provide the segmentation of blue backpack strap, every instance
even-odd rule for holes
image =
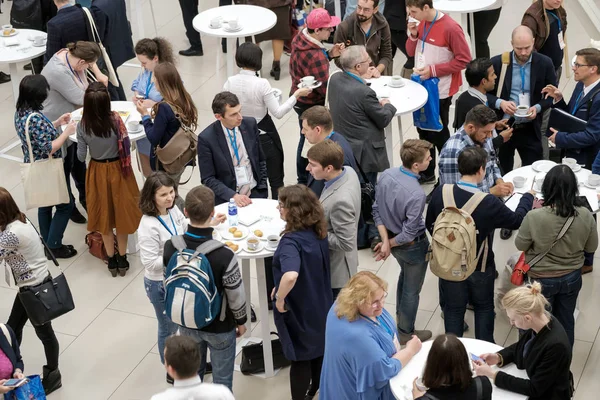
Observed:
[[[207,241],[198,246],[195,251],[194,256],[195,257],[202,253],[203,254],[208,254],[213,251],[219,248],[224,247],[224,244],[218,241],[211,239]]]
[[[183,236],[184,235],[176,235],[171,237],[171,241],[175,248],[180,252],[181,252],[186,249],[187,245]]]

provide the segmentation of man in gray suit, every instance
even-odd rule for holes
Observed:
[[[357,271],[358,264],[357,243],[357,231],[361,208],[361,190],[357,174],[351,167],[343,166],[344,158],[344,153],[340,145],[329,139],[327,139],[311,147],[307,154],[308,162],[307,170],[316,180],[325,180],[325,187],[320,197],[328,227],[328,239],[330,254],[331,276],[331,284],[334,300],[344,285]]]

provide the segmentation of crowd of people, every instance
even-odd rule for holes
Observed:
[[[45,261],[75,257],[78,251],[62,241],[69,219],[101,235],[108,272],[114,277],[127,275],[128,236],[137,231],[146,294],[156,313],[158,350],[173,388],[152,398],[156,400],[182,398],[232,399],[236,342],[246,331],[248,300],[236,254],[212,240],[214,227],[227,222],[227,216],[215,213],[215,205],[227,203],[246,208],[256,199],[275,199],[284,225],[276,252],[264,261],[268,296],[285,358],[290,361],[290,389],[292,400],[322,399],[393,399],[390,382],[434,335],[415,326],[420,294],[428,267],[439,277],[439,301],[446,333],[434,338],[421,379],[413,388],[414,399],[491,399],[492,385],[536,399],[570,400],[574,388],[570,368],[575,331],[574,312],[584,273],[591,272],[598,241],[596,219],[580,200],[577,177],[569,166],[558,165],[549,170],[540,188],[524,193],[513,211],[503,199],[516,193],[513,184],[501,178],[515,167],[515,149],[523,167],[555,155],[573,158],[595,173],[600,172],[600,88],[600,49],[579,49],[572,68],[577,85],[568,104],[558,88],[563,62],[567,17],[561,0],[536,0],[524,13],[522,23],[511,32],[512,51],[491,57],[487,39],[500,14],[502,0],[475,15],[476,49],[470,49],[460,24],[425,0],[408,0],[394,3],[365,0],[344,2],[344,21],[320,7],[311,11],[301,29],[291,29],[293,2],[288,0],[248,2],[274,10],[278,24],[255,41],[272,40],[274,60],[269,75],[279,81],[284,45],[289,41],[291,86],[288,99],[281,103],[268,80],[260,77],[264,52],[257,43],[238,43],[235,58],[239,70],[212,99],[215,121],[207,127],[198,126],[198,111],[178,71],[171,44],[165,38],[114,40],[126,19],[116,16],[124,1],[93,1],[90,9],[115,67],[136,56],[143,68],[131,84],[132,100],[141,116],[145,138],[135,142],[145,182],[140,190],[134,175],[128,129],[118,112],[111,111],[111,100],[126,100],[123,89],[110,82],[100,46],[88,36],[85,14],[67,0],[54,0],[57,15],[47,21],[48,51],[31,75],[21,80],[14,122],[26,163],[62,157],[70,202],[38,208],[39,235],[6,189],[0,187],[0,261],[6,261],[21,292],[52,279]],[[398,111],[387,98],[379,98],[368,82],[393,73],[393,59],[398,47],[406,57],[402,75],[438,79],[440,131],[418,129],[419,139],[407,139],[400,147],[400,167],[390,165],[384,131]],[[493,243],[496,228],[506,241],[516,229],[515,244],[528,262],[545,253],[528,273],[527,282],[503,295],[501,302],[511,323],[520,330],[520,341],[496,353],[482,354],[472,363],[462,340],[467,306],[475,311],[475,338],[494,344],[496,264]],[[174,267],[179,269],[184,248],[204,255],[196,267],[213,281],[219,311],[197,325],[176,313],[183,300],[170,292]],[[0,340],[0,392],[7,391],[3,379],[23,377],[24,367],[19,348],[24,325],[30,317],[18,294]],[[371,272],[359,271],[358,249],[370,248],[376,261],[393,256],[399,265],[395,317],[384,308],[389,284]],[[295,159],[298,184],[284,186],[284,149],[275,122],[293,109],[298,115],[300,135]],[[34,327],[46,353],[42,383],[47,395],[61,387],[58,343],[50,322]],[[180,0],[189,48],[178,53],[183,56],[203,56],[202,41],[190,22],[197,13],[198,0]],[[582,132],[560,132],[549,125],[549,111],[556,107],[589,122]],[[192,188],[183,199],[177,192],[184,170],[198,164],[202,185]],[[525,380],[491,368],[511,363],[528,372]],[[449,130],[450,107],[461,86],[463,69],[469,88],[456,98],[453,135]],[[86,217],[78,211],[70,180],[74,180]],[[303,87],[301,78],[312,75],[321,85]],[[82,120],[72,120],[70,112],[83,107]],[[422,184],[433,184],[434,190],[426,195]],[[542,206],[534,207],[536,194],[544,198]],[[201,383],[210,372],[213,384]]]

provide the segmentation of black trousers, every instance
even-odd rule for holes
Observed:
[[[44,348],[46,359],[46,365],[50,370],[54,370],[58,368],[59,358],[59,343],[53,330],[51,322],[49,322],[41,326],[33,326],[36,334],[42,343]],[[11,327],[15,334],[17,340],[20,346],[22,341],[23,329],[29,318],[17,294],[7,323]]]
[[[77,149],[77,144],[73,144],[67,148],[67,154],[64,161],[64,168],[68,180],[70,176],[72,176],[79,194],[79,201],[85,208],[86,204],[85,179],[86,181],[86,166],[85,162],[81,162],[76,155]],[[74,196],[71,189],[70,196],[74,200]]]
[[[202,44],[199,32],[194,29],[193,24],[193,20],[196,15],[198,15],[198,0],[179,0],[180,5],[185,28],[186,28],[186,35],[190,43],[191,47],[197,49],[202,48]]]
[[[530,122],[524,124],[514,125],[514,131],[510,140],[504,143],[499,152],[498,158],[503,172],[505,174],[513,170],[515,149],[518,151],[522,162],[522,166],[530,165],[534,162],[543,159],[543,153],[541,140],[537,135],[534,128],[534,122]]]
[[[266,158],[267,173],[273,201],[278,199],[278,190],[284,186],[284,153],[280,137],[275,125],[270,115],[268,113],[258,124],[258,128],[267,133],[259,135],[260,143]]]
[[[479,58],[483,57],[488,58],[490,57],[490,51],[488,43],[488,38],[499,19],[501,8],[497,8],[499,9],[479,11],[474,13],[475,37],[475,45],[476,57]],[[468,32],[471,33],[470,19],[468,19]],[[473,58],[475,58],[474,54]]]
[[[407,60],[404,65],[404,68],[412,70],[414,67],[414,56],[409,56],[406,50],[407,32],[403,31],[391,30],[392,50],[392,58],[394,58],[398,48],[406,56]]]
[[[420,139],[430,141],[434,146],[430,151],[432,159],[427,169],[422,174],[422,179],[427,180],[432,179],[435,175],[435,169],[437,164],[436,159],[436,148],[439,153],[450,136],[448,125],[449,123],[449,110],[452,103],[452,97],[447,97],[449,98],[439,100],[440,112],[440,117],[444,128],[439,132],[424,130],[417,128]]]
[[[290,385],[292,397],[292,400],[304,400],[309,388],[312,395],[320,388],[320,378],[323,359],[322,356],[312,360],[298,361],[291,361],[290,374]]]

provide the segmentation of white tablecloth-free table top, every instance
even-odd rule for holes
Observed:
[[[126,111],[130,112],[130,114],[124,123],[127,128],[127,121],[134,120],[141,121],[141,116],[139,112],[138,112],[134,103],[130,101],[111,101],[111,109],[114,111]],[[141,130],[133,132],[129,131],[129,137],[131,142],[133,143],[141,139],[146,137],[146,134],[142,124],[140,124]],[[72,117],[80,116],[83,112],[83,108],[79,108],[71,113]],[[75,133],[68,137],[70,138],[68,139],[76,143],[77,141],[76,133]]]
[[[14,63],[27,61],[45,54],[46,50],[46,45],[37,47],[33,45],[33,41],[28,39],[31,37],[40,36],[47,37],[46,33],[41,31],[28,29],[17,29],[17,34],[10,37],[0,37],[0,63]],[[7,40],[15,40],[19,41],[19,45],[15,46],[6,46],[5,44]]]
[[[421,351],[402,369],[399,374],[390,380],[391,389],[397,400],[412,400],[412,390],[413,382],[416,377],[422,377],[428,354],[431,349],[433,342],[431,340],[423,343]],[[475,339],[464,338],[460,338],[467,351],[479,356],[485,353],[494,353],[500,351],[502,347],[492,343]],[[492,400],[524,400],[528,397],[498,388],[492,382]],[[517,369],[514,363],[500,369],[509,374],[522,378],[527,378],[526,371]],[[492,368],[497,369],[497,367]]]
[[[524,166],[508,173],[503,177],[504,181],[513,183],[513,177],[520,176],[527,178],[527,180],[522,188],[515,188],[515,193],[506,203],[507,207],[514,211],[518,204],[522,195],[521,193],[526,193],[532,188],[533,180],[536,176],[546,175],[543,173],[534,171],[531,166]],[[579,182],[579,194],[586,197],[593,211],[598,209],[599,204],[597,194],[598,196],[597,189],[591,189],[585,186],[584,183],[592,172],[587,169],[583,168],[575,174]],[[541,194],[539,193],[535,196],[541,198]]]
[[[275,13],[267,8],[249,5],[230,5],[226,6],[216,7],[204,11],[197,15],[193,20],[194,29],[203,34],[209,36],[225,38],[234,38],[252,36],[265,32],[272,28],[276,24],[277,20]],[[240,25],[242,29],[236,32],[228,32],[223,28],[229,26],[224,22],[220,28],[214,29],[209,26],[212,19],[217,17],[221,17],[226,21],[237,17]]]
[[[479,11],[484,10],[488,8],[497,1],[495,0],[434,0],[434,8],[443,12],[470,13]]]

